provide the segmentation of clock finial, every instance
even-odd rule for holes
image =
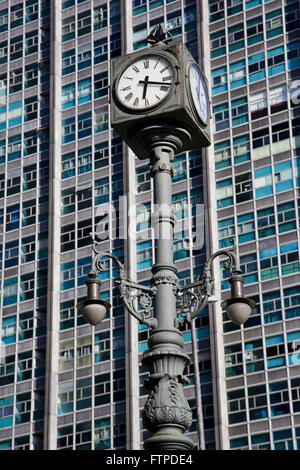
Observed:
[[[165,29],[160,24],[156,26],[155,26],[147,38],[147,42],[152,46],[155,46],[161,44],[168,44],[172,39],[172,35]]]

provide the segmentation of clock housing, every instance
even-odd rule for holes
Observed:
[[[211,142],[210,137],[209,121],[210,113],[209,109],[210,105],[208,100],[207,123],[202,119],[197,111],[192,95],[191,82],[189,78],[189,70],[195,61],[182,42],[172,45],[161,45],[112,59],[110,72],[111,80],[111,92],[110,96],[111,110],[111,125],[139,158],[143,159],[150,157],[144,153],[142,148],[136,145],[134,135],[145,125],[163,125],[173,124],[181,127],[188,131],[191,136],[190,142],[182,150],[186,151],[209,146]],[[174,75],[166,97],[147,108],[137,109],[133,106],[127,106],[120,99],[120,92],[118,87],[126,70],[138,61],[144,61],[154,56],[159,56],[170,64]],[[139,93],[141,94],[144,83],[140,83]],[[206,78],[202,75],[204,83],[207,91]],[[142,77],[141,81],[145,82]]]

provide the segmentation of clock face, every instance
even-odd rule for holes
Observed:
[[[147,110],[156,106],[163,102],[169,95],[174,81],[174,71],[170,62],[162,56],[149,54],[149,55],[141,57],[130,64],[122,73],[116,85],[116,95],[120,103],[127,108],[138,111]]]
[[[192,64],[189,71],[189,76],[190,88],[194,105],[199,116],[203,124],[207,124],[209,117],[209,104],[208,95],[205,82],[201,72],[199,68],[198,68],[196,64]]]

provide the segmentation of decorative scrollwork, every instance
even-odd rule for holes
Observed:
[[[140,322],[152,327],[157,326],[157,321],[155,318],[151,318],[152,300],[151,295],[155,295],[156,287],[152,288],[140,285],[126,278],[125,268],[118,258],[111,253],[99,251],[99,246],[95,241],[93,244],[93,251],[95,255],[93,258],[90,274],[95,277],[97,276],[97,272],[102,272],[106,269],[105,264],[108,259],[110,259],[115,262],[118,267],[119,274],[119,278],[117,281],[119,285],[120,295],[128,311]]]

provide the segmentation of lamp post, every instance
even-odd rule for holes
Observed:
[[[212,266],[214,259],[220,256],[227,256],[226,268],[231,268],[231,298],[222,304],[231,320],[238,325],[244,323],[250,315],[251,309],[255,304],[252,300],[244,297],[242,292],[243,280],[238,258],[234,249],[221,250],[213,254],[205,264],[202,276],[192,283],[183,287],[179,286],[176,267],[173,260],[173,236],[175,217],[172,207],[171,190],[172,169],[171,164],[176,154],[199,145],[198,136],[190,125],[166,114],[166,118],[158,116],[147,120],[135,119],[131,129],[126,128],[126,137],[140,158],[149,158],[154,190],[154,207],[158,209],[154,212],[155,240],[155,263],[152,268],[152,287],[147,287],[127,279],[124,266],[112,253],[99,251],[99,245],[93,244],[94,257],[87,282],[88,296],[86,300],[77,305],[85,319],[94,326],[102,321],[110,305],[99,298],[100,282],[96,275],[103,270],[103,261],[109,258],[118,266],[120,295],[128,312],[140,322],[151,328],[148,344],[149,348],[143,355],[142,362],[149,370],[149,376],[145,384],[149,391],[143,414],[144,425],[153,434],[144,444],[145,450],[173,450],[190,451],[196,446],[184,433],[192,424],[192,413],[184,393],[184,387],[189,381],[184,375],[184,369],[190,362],[189,356],[183,351],[184,342],[179,327],[186,322],[191,322],[204,309],[212,295],[214,282],[212,275]],[[164,31],[158,29],[149,36],[151,43],[164,45],[169,39]],[[145,95],[146,86],[156,86],[157,81],[148,79],[150,75],[146,75],[145,79],[137,81],[137,94]],[[206,136],[200,138],[207,144]]]

